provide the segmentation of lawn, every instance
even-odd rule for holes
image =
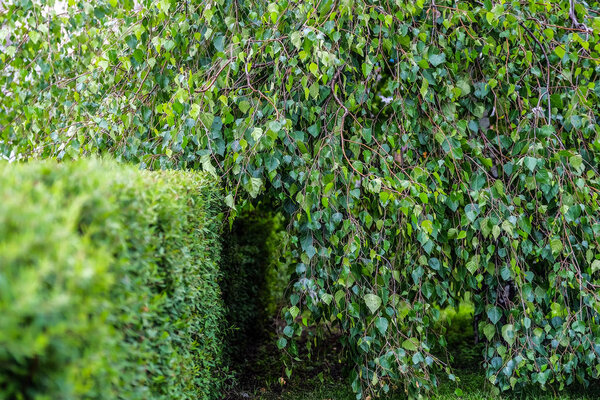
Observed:
[[[486,381],[484,375],[475,371],[462,371],[457,374],[461,381],[457,384],[448,382],[443,382],[437,393],[428,398],[433,399],[443,400],[452,399],[472,400],[495,399],[520,399],[525,400],[529,399],[544,400],[556,399],[569,400],[591,400],[600,398],[600,385],[585,389],[581,387],[575,387],[563,392],[554,392],[550,389],[543,391],[537,388],[527,389],[520,392],[497,394],[494,387]],[[313,379],[300,388],[288,387],[280,393],[271,393],[257,394],[255,398],[268,400],[272,399],[293,400],[354,400],[355,396],[349,387],[348,383],[342,380],[338,381],[326,381],[322,384],[319,379]],[[384,398],[384,400],[395,400],[406,399],[406,395],[397,393]],[[455,391],[457,387],[463,392],[462,396],[455,395]]]

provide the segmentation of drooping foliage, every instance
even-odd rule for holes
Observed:
[[[285,0],[276,2],[231,0],[199,1],[70,1],[64,10],[50,2],[8,0],[1,15],[0,152],[12,160],[36,157],[76,158],[83,154],[108,152],[151,168],[197,168],[221,176],[230,193],[225,199],[233,212],[265,191],[277,195],[293,218],[292,240],[299,264],[279,346],[293,356],[297,353],[295,338],[310,327],[335,324],[345,332],[344,347],[356,365],[352,380],[359,397],[403,382],[410,393],[431,388],[447,364],[430,353],[434,341],[445,342],[431,333],[443,307],[455,305],[465,292],[473,293],[480,336],[486,340],[485,363],[487,378],[504,390],[530,383],[561,385],[599,377],[600,335],[598,292],[600,262],[598,94],[600,7],[597,1],[459,1]]]
[[[149,172],[104,161],[81,161],[60,165],[54,162],[32,163],[25,165],[0,164],[0,366],[0,399],[218,399],[224,376],[221,362],[226,324],[219,286],[219,190],[207,174],[178,171]]]

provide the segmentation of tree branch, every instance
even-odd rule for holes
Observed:
[[[586,35],[590,33],[594,31],[590,28],[584,23],[578,21],[577,18],[575,11],[575,0],[569,0],[570,5],[569,12],[569,16],[574,27],[583,31],[585,31]]]

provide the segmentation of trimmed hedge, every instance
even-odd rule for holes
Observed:
[[[223,307],[219,287],[218,188],[203,174],[177,172],[151,173],[105,161],[92,160],[59,165],[49,162],[20,165],[0,165],[0,359],[0,398],[53,399],[217,399],[223,377],[220,367],[224,326]]]
[[[270,204],[253,211],[244,212],[236,218],[231,229],[223,235],[223,245],[220,268],[223,274],[221,288],[225,305],[225,315],[233,330],[227,335],[225,355],[231,367],[239,372],[241,368],[245,368],[245,361],[255,356],[256,348],[264,339],[269,319],[276,313],[282,299],[282,293],[289,281],[288,264],[278,259],[282,238],[282,216],[269,211]]]

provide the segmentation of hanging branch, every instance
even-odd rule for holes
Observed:
[[[578,21],[575,11],[575,0],[569,0],[570,6],[569,12],[569,16],[574,27],[578,29],[580,29],[586,32],[586,34],[591,33],[593,30],[586,25],[585,23],[581,22]]]

